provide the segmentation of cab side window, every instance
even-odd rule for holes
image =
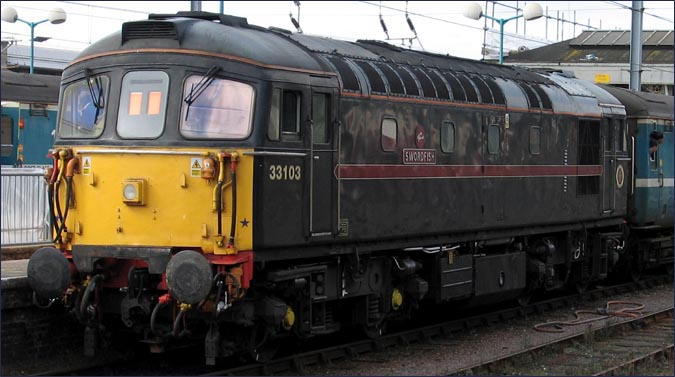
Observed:
[[[300,123],[301,95],[299,92],[278,88],[274,88],[272,95],[272,99],[270,117],[268,132],[268,139],[275,141],[290,140],[295,141],[300,140]]]
[[[321,93],[315,93],[311,96],[313,100],[312,105],[312,122],[313,142],[314,144],[321,143],[328,143],[328,95]]]

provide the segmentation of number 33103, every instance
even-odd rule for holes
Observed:
[[[270,180],[301,180],[301,170],[300,166],[296,165],[270,165],[269,170],[269,176]]]

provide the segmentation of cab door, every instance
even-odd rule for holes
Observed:
[[[311,144],[309,156],[310,176],[310,211],[309,232],[312,237],[330,236],[334,233],[337,205],[337,199],[336,192],[337,180],[334,174],[337,161],[335,143],[337,127],[337,90],[331,87],[313,86],[311,92],[311,108],[310,131]]]

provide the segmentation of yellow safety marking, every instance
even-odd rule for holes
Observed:
[[[82,175],[90,175],[91,171],[91,157],[85,157],[83,158],[82,171]]]
[[[202,159],[200,158],[191,158],[191,164],[190,162],[191,170],[191,177],[201,177]]]

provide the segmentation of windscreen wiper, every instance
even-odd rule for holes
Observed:
[[[213,81],[217,73],[221,68],[217,66],[213,66],[207,73],[196,85],[192,84],[190,92],[183,101],[188,105],[186,112],[185,120],[187,120],[191,104],[196,100]]]
[[[96,109],[95,115],[93,119],[94,125],[99,117],[101,111],[105,105],[103,94],[103,86],[101,76],[98,76],[92,79],[91,74],[89,69],[86,69],[85,72],[86,80],[93,104]]]

